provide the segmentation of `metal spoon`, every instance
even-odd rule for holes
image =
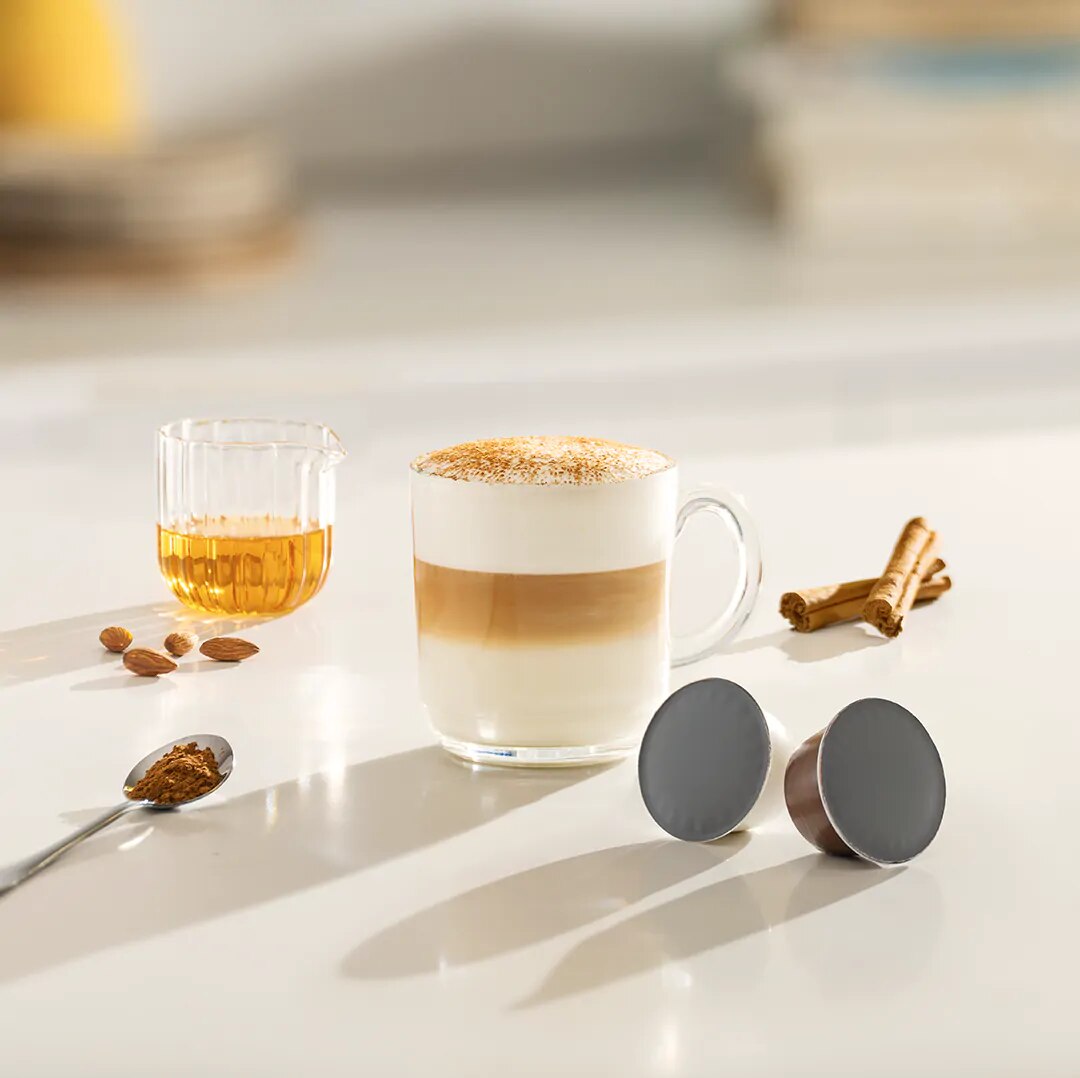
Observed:
[[[172,741],[150,753],[132,768],[124,783],[125,795],[142,779],[150,767],[176,746],[195,742],[199,749],[209,748],[213,751],[222,780],[210,791],[182,802],[163,804],[144,799],[133,799],[126,797],[124,801],[58,842],[25,859],[0,870],[0,895],[4,894],[49,864],[77,844],[132,811],[146,808],[161,810],[177,808],[194,802],[218,790],[231,774],[233,767],[233,750],[224,738],[213,735],[191,735]]]

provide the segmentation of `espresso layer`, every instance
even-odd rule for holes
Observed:
[[[562,574],[526,574],[490,573],[448,568],[413,559],[418,632],[450,639],[505,646],[567,643],[615,638],[635,633],[662,622],[666,613],[666,562],[606,572]]]

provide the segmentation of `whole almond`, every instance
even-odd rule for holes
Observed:
[[[190,632],[178,631],[169,634],[164,641],[164,647],[172,656],[180,657],[191,651],[198,643],[198,637]]]
[[[133,673],[140,676],[151,677],[165,673],[169,673],[177,669],[177,664],[165,655],[155,650],[144,648],[134,648],[125,653],[123,659],[124,666]]]
[[[131,632],[124,627],[116,626],[112,626],[104,628],[99,635],[99,640],[104,647],[110,651],[118,653],[123,652],[131,643],[133,638]]]
[[[217,661],[236,662],[249,658],[259,652],[258,646],[242,639],[233,637],[220,637],[207,640],[200,647],[200,652],[207,657]]]

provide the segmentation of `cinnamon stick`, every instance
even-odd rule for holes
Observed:
[[[878,580],[872,578],[785,593],[781,598],[780,611],[796,631],[806,633],[834,624],[861,618],[865,604]],[[916,602],[922,603],[935,599],[951,588],[951,579],[947,576],[927,580],[922,583],[916,597]],[[945,569],[945,563],[938,558],[930,568],[928,578]]]
[[[824,586],[786,593],[781,597],[780,612],[798,632],[811,632],[827,625],[859,617],[876,579],[866,579]]]
[[[906,524],[894,548],[883,575],[873,587],[863,609],[863,618],[887,637],[896,637],[902,630],[904,617],[914,604],[924,580],[931,575],[931,569],[937,560],[938,536],[920,516]]]

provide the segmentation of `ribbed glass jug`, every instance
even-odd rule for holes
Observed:
[[[184,419],[163,426],[158,432],[158,561],[163,576],[176,597],[189,606],[213,614],[276,615],[296,609],[322,588],[331,564],[335,494],[335,469],[346,453],[336,433],[321,424],[273,419]]]

